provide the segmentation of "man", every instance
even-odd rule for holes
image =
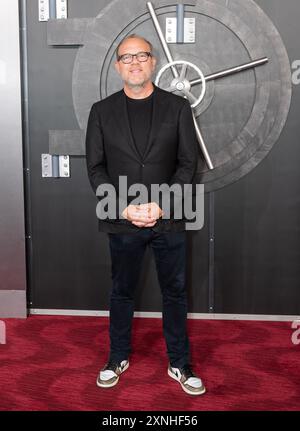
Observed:
[[[121,196],[119,185],[120,176],[126,177],[129,186],[135,184],[142,184],[149,190],[152,184],[190,184],[195,174],[198,154],[198,146],[190,106],[187,100],[156,87],[151,79],[156,63],[151,43],[137,35],[133,34],[123,39],[117,48],[115,67],[123,82],[123,89],[98,102],[93,105],[89,116],[86,139],[86,151],[88,175],[94,192],[103,184],[114,185],[121,202],[125,202],[123,212],[119,208],[121,216],[99,221],[99,229],[108,233],[112,265],[112,276],[113,286],[110,298],[110,354],[107,362],[100,372],[96,382],[99,387],[108,388],[117,384],[119,377],[129,366],[129,355],[131,351],[131,329],[134,310],[134,293],[138,280],[145,250],[148,244],[153,249],[163,301],[163,329],[169,360],[168,375],[179,382],[184,391],[193,395],[199,395],[205,392],[205,388],[200,378],[195,375],[191,368],[189,354],[189,342],[186,329],[187,299],[185,282],[186,260],[186,241],[185,222],[173,217],[174,207],[172,207],[169,219],[163,219],[164,214],[160,204],[160,200],[144,202],[137,205],[128,204],[128,197]]]

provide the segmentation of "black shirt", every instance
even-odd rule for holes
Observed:
[[[143,157],[146,147],[148,140],[151,124],[153,105],[153,97],[155,90],[147,97],[142,99],[136,99],[130,98],[126,95],[128,117],[132,135],[134,141],[137,149],[142,157]]]

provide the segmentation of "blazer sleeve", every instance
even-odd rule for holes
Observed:
[[[190,184],[192,181],[196,172],[197,167],[198,149],[198,145],[192,112],[189,102],[184,98],[184,103],[179,115],[178,124],[178,140],[177,163],[177,168],[170,181],[170,185],[177,183],[181,185],[186,184]]]
[[[198,143],[191,108],[189,103],[185,98],[184,101],[182,108],[181,108],[178,120],[178,136],[177,159],[176,169],[170,180],[168,185],[178,184],[180,186],[181,194],[177,197],[175,193],[173,198],[170,203],[170,217],[173,217],[176,206],[183,206],[183,200],[188,189],[183,187],[186,184],[190,185],[191,189],[188,191],[191,191],[194,178],[196,173],[199,153]]]
[[[104,141],[100,118],[100,114],[98,113],[96,104],[93,104],[89,115],[86,134],[86,162],[89,181],[95,194],[99,185],[105,184],[109,184],[113,186],[111,179],[107,173],[105,152],[104,149]],[[119,212],[119,196],[117,196],[116,207],[116,213],[117,219]],[[122,205],[121,207],[121,211],[128,206],[126,201],[121,200]],[[100,202],[102,198],[98,197]]]

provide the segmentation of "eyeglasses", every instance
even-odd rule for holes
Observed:
[[[133,57],[137,57],[135,58],[140,62],[145,62],[149,59],[148,58],[152,56],[153,55],[149,52],[139,52],[136,54],[130,54],[128,53],[118,56],[118,61],[122,60],[121,61],[125,64],[129,64],[132,63],[133,59]]]

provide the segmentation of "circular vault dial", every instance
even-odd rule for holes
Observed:
[[[115,49],[122,38],[132,33],[138,33],[151,41],[155,49],[159,86],[189,99],[192,104],[199,145],[198,181],[204,183],[206,191],[216,190],[239,179],[254,168],[269,152],[281,133],[287,118],[291,96],[290,63],[279,33],[265,13],[251,0],[231,0],[227,2],[219,0],[192,0],[185,7],[186,17],[195,17],[195,43],[167,44],[162,40],[159,28],[163,34],[167,17],[176,17],[176,1],[154,1],[149,5],[143,1],[127,2],[125,9],[121,0],[114,0],[94,19],[90,20],[86,30],[83,45],[78,51],[73,72],[73,97],[75,112],[81,129],[85,130],[90,108],[93,102],[106,97],[121,88],[122,84],[114,68]],[[151,5],[154,12],[151,16]]]

